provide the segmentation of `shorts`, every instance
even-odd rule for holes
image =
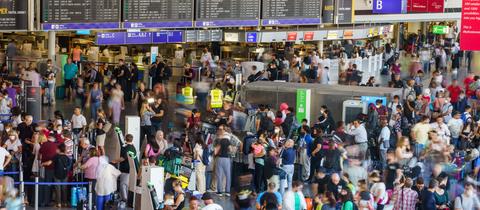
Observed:
[[[69,87],[73,88],[73,79],[65,79],[65,88],[71,88]]]

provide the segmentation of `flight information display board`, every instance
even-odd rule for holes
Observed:
[[[260,6],[261,0],[196,0],[196,21],[195,25],[198,27],[218,27],[241,26],[257,26],[259,22],[260,10]]]
[[[300,25],[321,24],[321,2],[323,1],[317,0],[262,0],[262,25],[266,26],[275,25]]]
[[[27,1],[23,0],[0,0],[0,30],[27,30],[28,26],[28,5]]]
[[[192,27],[193,19],[193,7],[194,5],[193,0],[124,0],[123,20],[125,21],[124,28],[151,28],[156,27],[167,28]]]
[[[85,0],[81,1],[75,0],[42,0],[42,12],[43,30],[50,30],[75,29],[117,28],[119,28],[120,24],[120,7],[121,3],[120,0]]]

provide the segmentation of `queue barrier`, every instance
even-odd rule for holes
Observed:
[[[13,175],[20,174],[20,180],[22,180],[18,182],[14,182],[14,185],[20,185],[20,189],[22,200],[26,199],[25,198],[24,185],[36,186],[35,187],[35,210],[39,209],[38,203],[39,205],[39,199],[38,195],[39,191],[39,186],[71,186],[88,185],[88,205],[90,210],[92,209],[92,202],[93,196],[92,192],[93,188],[91,182],[41,182],[39,181],[39,177],[35,177],[35,182],[22,182],[23,178],[22,173],[21,174],[19,170],[14,172],[6,172],[0,173],[0,176],[7,175]],[[23,205],[23,209],[27,209],[25,205]]]

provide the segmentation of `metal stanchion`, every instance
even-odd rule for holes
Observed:
[[[39,192],[38,193],[39,189],[39,184],[38,186],[39,181],[39,177],[35,177],[35,210],[38,210],[39,200],[38,194]]]
[[[89,189],[88,188],[89,192],[89,196],[88,194],[89,198],[87,199],[89,199],[88,206],[89,206],[89,210],[93,210],[93,194],[92,190],[93,192],[92,182],[89,182],[89,187],[88,185]]]
[[[19,186],[20,190],[20,194],[22,201],[22,209],[25,210],[26,210],[25,199],[26,198],[25,193],[24,183],[23,170],[23,166],[22,161],[20,165],[19,169],[20,168],[19,174],[20,188]]]

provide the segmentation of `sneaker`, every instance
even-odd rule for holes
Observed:
[[[224,193],[223,196],[228,197],[232,196],[228,193]]]
[[[217,193],[218,198],[219,197],[222,197],[224,195],[221,193]]]

